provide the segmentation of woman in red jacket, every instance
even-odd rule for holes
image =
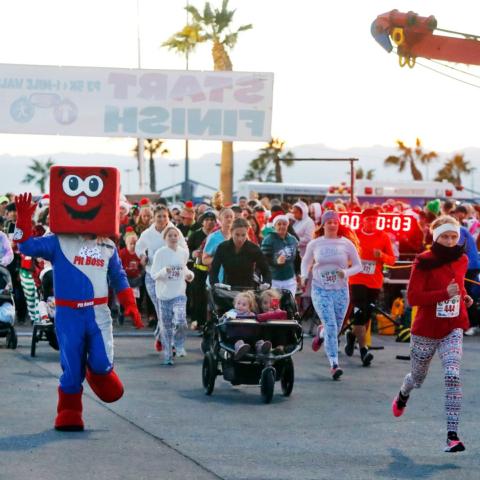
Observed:
[[[434,241],[430,250],[419,255],[414,264],[408,288],[408,301],[413,306],[417,306],[418,310],[411,331],[411,372],[405,377],[399,393],[395,398],[392,404],[393,415],[397,417],[403,415],[411,390],[421,386],[426,377],[433,354],[438,350],[444,371],[445,385],[445,406],[447,421],[447,435],[446,452],[456,452],[465,450],[465,446],[459,439],[457,433],[462,396],[460,377],[460,365],[462,354],[463,331],[469,327],[467,309],[473,302],[464,289],[464,279],[467,269],[468,261],[463,245],[457,245],[461,227],[453,217],[443,216],[433,222],[431,228]]]

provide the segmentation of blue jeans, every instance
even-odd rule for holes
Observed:
[[[325,351],[331,366],[338,365],[338,334],[341,329],[349,304],[349,292],[348,288],[344,288],[336,290],[328,290],[312,285],[312,303],[324,327]]]

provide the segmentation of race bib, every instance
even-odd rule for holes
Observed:
[[[448,300],[437,303],[436,312],[436,316],[440,318],[450,318],[457,317],[460,312],[460,295],[456,295]]]
[[[180,277],[181,272],[183,268],[180,266],[172,266],[168,267],[168,274],[167,278],[170,280],[178,280]]]
[[[136,298],[140,298],[140,289],[138,287],[134,287],[133,289],[134,297]]]
[[[337,272],[335,271],[327,271],[325,272],[321,272],[320,277],[322,286],[331,286],[336,284],[338,279]]]
[[[376,267],[376,263],[377,262],[373,261],[362,260],[362,267],[363,265],[362,273],[368,275],[372,275],[375,273]]]

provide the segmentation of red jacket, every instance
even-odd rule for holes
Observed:
[[[468,257],[464,254],[458,259],[452,262],[430,270],[420,270],[415,262],[412,271],[407,292],[409,305],[419,307],[410,332],[415,335],[438,339],[443,338],[456,328],[469,329],[469,323],[464,298],[467,293],[464,287],[464,279],[468,264]],[[439,303],[450,299],[446,288],[451,282],[453,278],[460,287],[460,308],[457,316],[437,316],[440,308]],[[428,251],[423,253],[421,257],[433,257],[432,252]]]

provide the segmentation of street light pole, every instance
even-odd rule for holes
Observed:
[[[139,176],[139,188],[142,193],[146,191],[145,174],[144,145],[144,140],[141,136],[137,138],[137,153]],[[141,53],[140,30],[140,11],[139,0],[137,0],[137,63],[138,69],[141,69]]]
[[[175,168],[179,166],[179,163],[175,162],[171,162],[167,165],[172,168],[172,185],[175,185]],[[172,200],[173,203],[175,203],[176,199],[175,191],[175,187],[173,187]]]
[[[133,169],[129,168],[130,169],[124,169],[125,174],[126,172],[127,178],[127,189],[128,193],[131,193],[130,186],[130,173],[131,173]]]

